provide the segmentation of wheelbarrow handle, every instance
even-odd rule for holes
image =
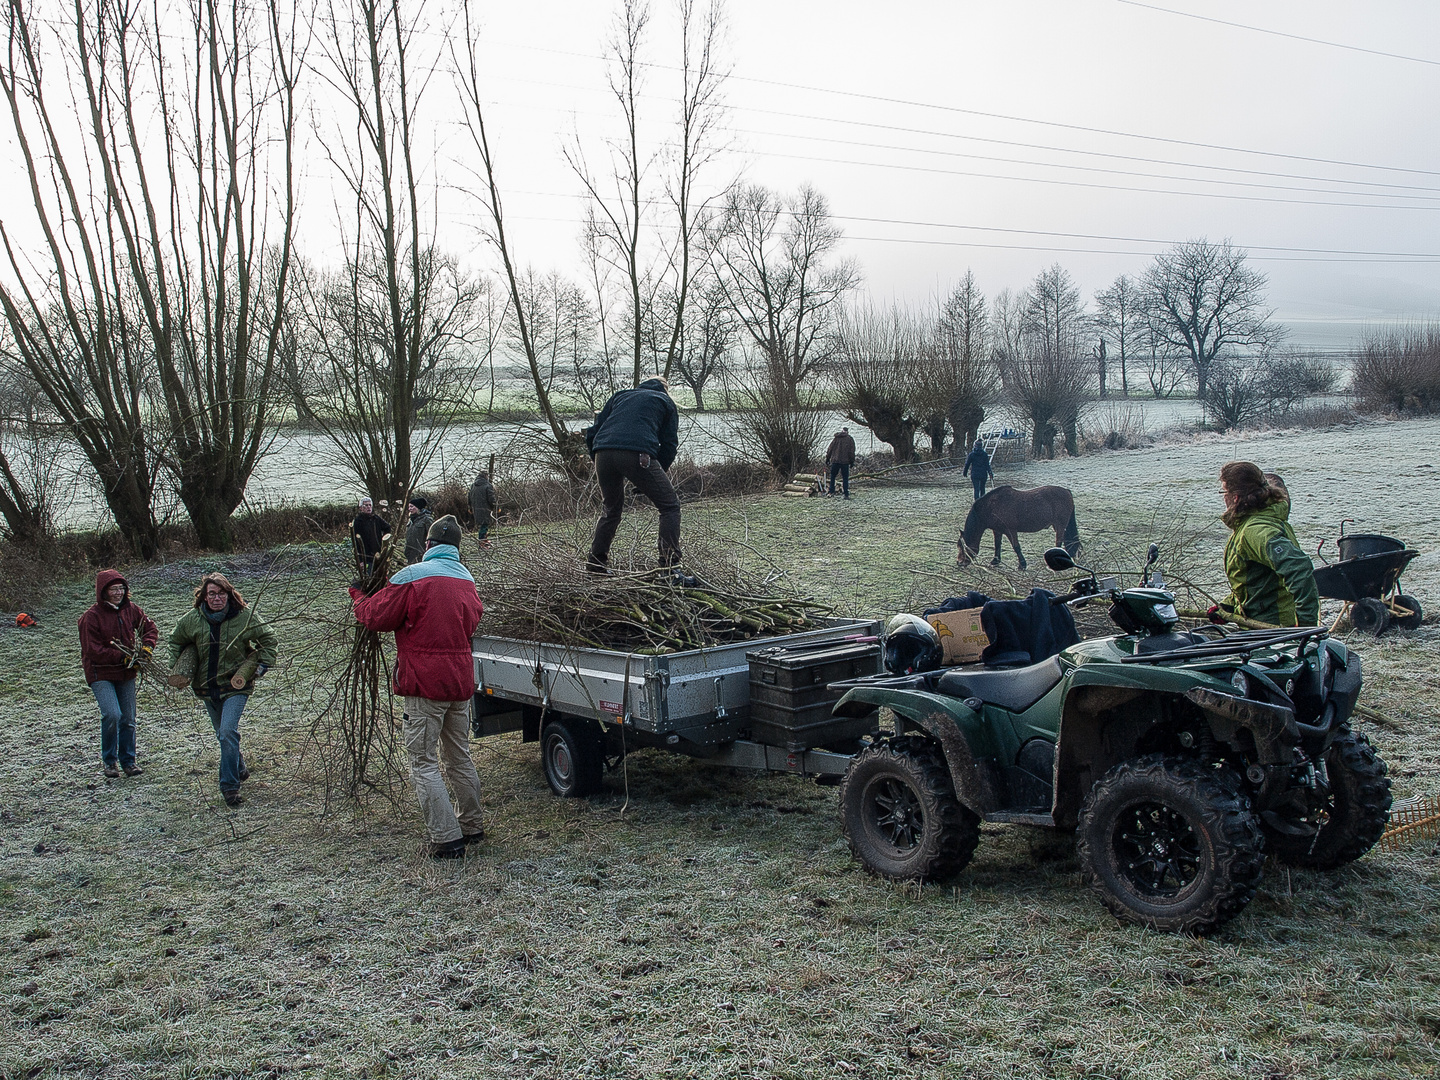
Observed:
[[[1326,542],[1326,540],[1322,538],[1316,549],[1316,557],[1320,558],[1325,565],[1329,565],[1328,561],[1323,554],[1322,550]]]

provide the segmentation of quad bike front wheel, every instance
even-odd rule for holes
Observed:
[[[1308,797],[1303,814],[1282,819],[1287,828],[1277,829],[1262,822],[1268,851],[1279,860],[1290,865],[1317,870],[1331,870],[1360,858],[1379,840],[1387,824],[1392,800],[1386,764],[1380,759],[1365,737],[1345,729],[1332,743],[1324,756],[1329,784]]]
[[[919,737],[901,737],[873,746],[854,757],[839,790],[843,827],[854,856],[871,872],[894,880],[935,880],[954,875],[970,861],[979,839],[979,818],[959,803],[941,751],[933,744]]]
[[[1152,755],[1115,766],[1090,790],[1081,811],[1076,835],[1080,864],[1108,909],[1121,920],[1164,931],[1205,934],[1239,913],[1254,895],[1263,867],[1263,838],[1237,777],[1230,769],[1218,770],[1188,759]]]

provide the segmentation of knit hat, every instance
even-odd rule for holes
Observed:
[[[423,497],[417,496],[411,498],[409,501],[409,505],[415,506],[418,510],[423,511],[427,508],[427,500]]]
[[[458,547],[462,538],[462,530],[456,518],[452,515],[445,515],[433,523],[427,532],[427,542],[438,544],[447,544]]]

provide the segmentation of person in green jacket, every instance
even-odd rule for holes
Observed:
[[[255,683],[276,660],[277,641],[274,632],[248,607],[239,591],[222,574],[205,574],[195,592],[194,608],[180,619],[169,637],[169,661],[174,669],[187,649],[194,649],[194,673],[189,684],[205,705],[220,745],[219,787],[226,804],[233,807],[242,803],[238,785],[250,776],[240,749],[239,719]]]
[[[1283,485],[1273,485],[1255,463],[1235,461],[1225,464],[1220,471],[1221,493],[1226,508],[1221,520],[1232,530],[1225,551],[1225,570],[1231,589],[1230,595],[1210,612],[1213,620],[1222,621],[1225,614],[1234,614],[1250,620],[1278,626],[1315,626],[1319,618],[1319,599],[1312,562],[1300,548],[1288,523],[1289,501]]]

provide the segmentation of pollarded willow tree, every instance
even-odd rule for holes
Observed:
[[[265,446],[270,391],[289,298],[294,220],[296,89],[303,53],[303,27],[274,1],[191,0],[184,6],[116,0],[78,0],[57,19],[38,17],[18,0],[9,0],[6,10],[9,49],[0,80],[29,181],[38,244],[31,259],[4,233],[10,280],[0,284],[0,298],[18,357],[86,457],[118,526],[139,556],[155,554],[158,529],[153,505],[159,468],[168,469],[203,545],[229,548],[228,524]]]

